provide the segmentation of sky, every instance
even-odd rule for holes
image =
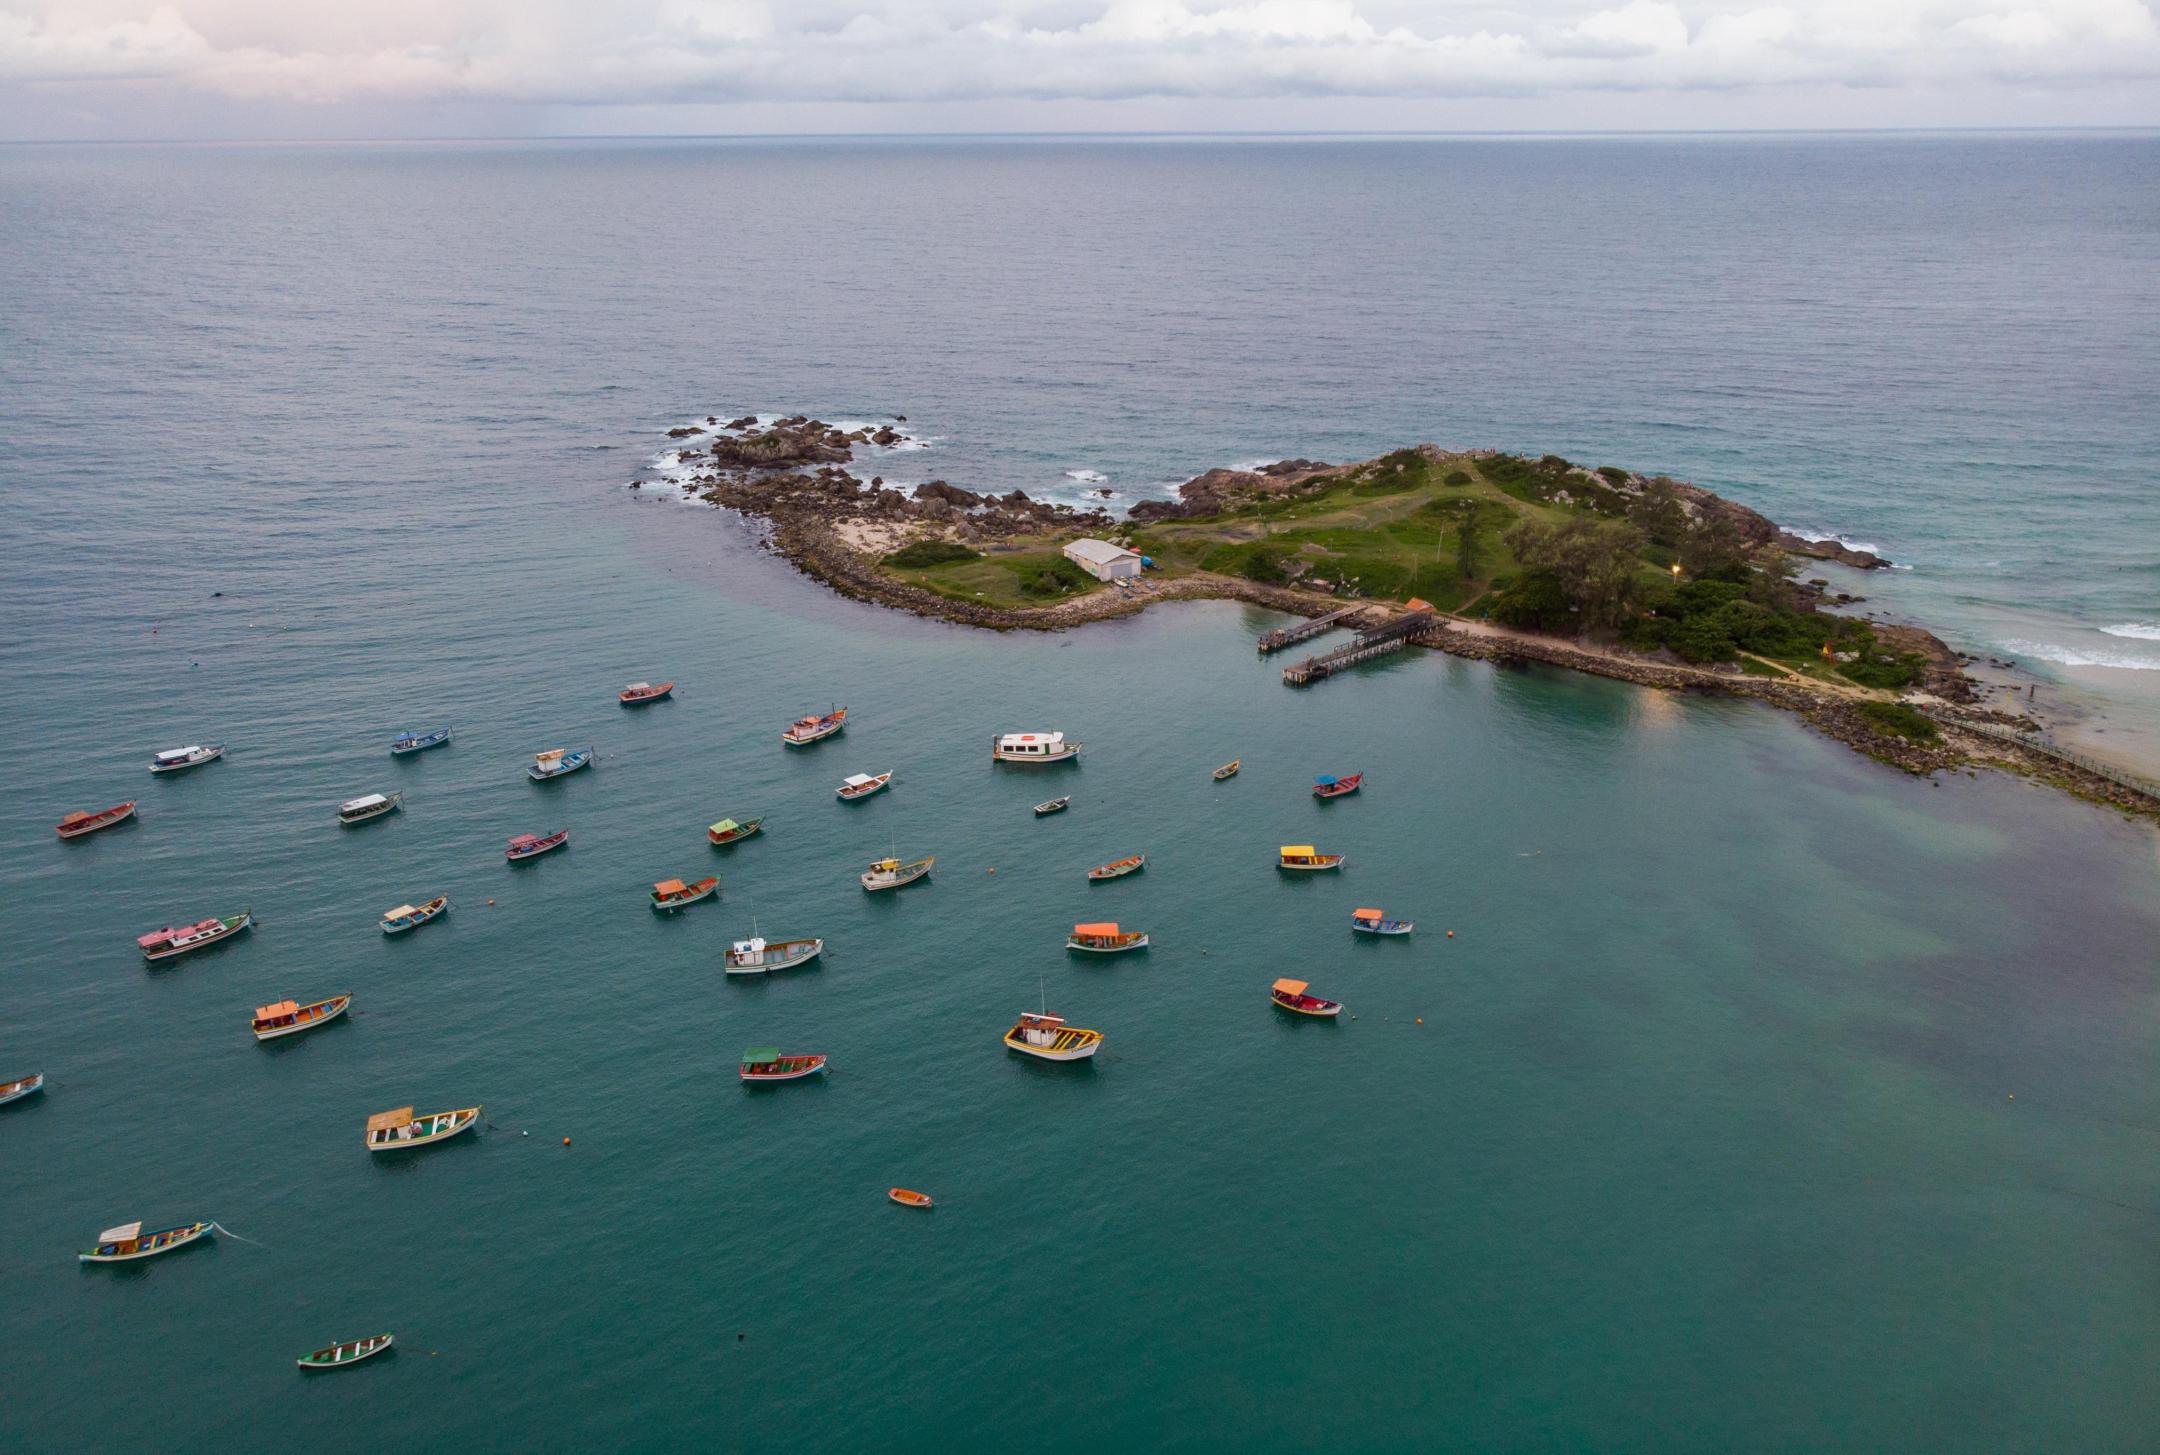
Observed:
[[[1888,127],[2154,126],[2160,122],[2160,0],[807,0],[0,0],[0,140],[172,139],[917,132],[1629,130]]]

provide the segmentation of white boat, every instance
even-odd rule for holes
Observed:
[[[1008,1048],[1035,1058],[1049,1061],[1068,1062],[1092,1058],[1100,1048],[1104,1036],[1099,1031],[1069,1026],[1062,1017],[1045,1012],[1021,1013],[1016,1025],[1007,1032],[1003,1039]]]
[[[341,803],[338,810],[338,820],[343,825],[349,826],[365,822],[399,809],[403,795],[399,792],[390,794],[370,793]]]
[[[1414,921],[1388,919],[1380,908],[1359,907],[1353,910],[1352,925],[1353,931],[1378,936],[1398,936],[1411,934],[1414,929]]]
[[[144,1234],[140,1220],[102,1231],[94,1249],[78,1253],[79,1261],[86,1263],[117,1263],[154,1257],[194,1243],[217,1229],[216,1222],[201,1221]]]
[[[224,744],[206,746],[196,745],[157,752],[149,766],[151,773],[168,773],[195,767],[221,757],[224,751]]]
[[[35,1072],[12,1081],[0,1082],[0,1106],[40,1092],[46,1083],[43,1072]]]
[[[345,1014],[350,1005],[352,997],[348,992],[306,1005],[287,1000],[256,1008],[250,1027],[259,1042],[280,1038],[311,1030],[335,1020]]]
[[[893,770],[877,775],[850,774],[835,791],[837,796],[846,802],[866,798],[886,788],[893,777]]]
[[[596,751],[591,746],[582,750],[557,749],[534,754],[534,765],[528,769],[528,776],[535,781],[546,781],[564,776],[590,766],[596,757]]]
[[[859,877],[863,888],[869,891],[889,890],[912,883],[927,876],[934,865],[934,855],[904,864],[895,857],[889,857],[875,862]]]
[[[447,896],[439,896],[420,905],[402,904],[385,911],[380,921],[382,932],[387,935],[406,933],[440,916],[449,908]]]
[[[993,757],[995,761],[1038,764],[1067,761],[1077,757],[1083,746],[1080,742],[1068,742],[1062,732],[1008,733],[996,737],[993,742]]]
[[[758,935],[731,944],[725,958],[725,970],[728,975],[759,975],[804,964],[820,957],[823,947],[823,939],[811,938],[769,942]]]
[[[371,1153],[391,1152],[432,1145],[471,1130],[477,1124],[483,1109],[479,1106],[416,1116],[414,1107],[408,1106],[368,1117],[365,1133],[366,1146]]]

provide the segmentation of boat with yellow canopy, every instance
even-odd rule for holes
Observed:
[[[1297,845],[1284,845],[1280,847],[1278,866],[1282,870],[1311,872],[1339,869],[1347,857],[1341,854],[1322,854],[1311,844]]]
[[[345,1014],[351,1003],[352,997],[348,992],[305,1005],[289,999],[256,1008],[250,1027],[259,1042],[290,1036],[325,1025]]]

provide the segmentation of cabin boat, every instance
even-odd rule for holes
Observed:
[[[1062,732],[1010,733],[997,736],[993,741],[993,761],[1040,764],[1067,761],[1077,758],[1083,746],[1080,742],[1068,742]]]
[[[1323,775],[1316,777],[1312,791],[1315,797],[1323,799],[1337,798],[1357,792],[1361,786],[1364,774],[1362,772],[1342,777]]]
[[[251,910],[244,909],[238,915],[222,918],[210,918],[182,928],[170,927],[137,937],[146,961],[159,962],[204,948],[247,929],[252,923]]]
[[[1035,805],[1032,812],[1037,816],[1045,816],[1063,811],[1068,808],[1071,802],[1070,796],[1062,796]]]
[[[893,856],[873,862],[860,879],[865,890],[876,891],[901,887],[927,876],[935,862],[934,855],[904,864]]]
[[[1241,760],[1234,759],[1213,771],[1212,778],[1216,781],[1223,781],[1237,775],[1241,768]]]
[[[798,719],[782,732],[781,739],[788,746],[803,746],[822,740],[842,731],[849,710],[841,706],[821,715],[812,714]]]
[[[343,1016],[350,1005],[352,997],[349,992],[303,1006],[289,999],[255,1009],[251,1027],[259,1043],[317,1028]]]
[[[140,1220],[105,1230],[100,1234],[93,1250],[78,1252],[78,1261],[86,1263],[117,1263],[148,1258],[171,1252],[200,1240],[217,1229],[215,1221],[200,1221],[143,1234]]]
[[[1087,878],[1091,881],[1103,881],[1125,876],[1144,868],[1146,863],[1145,853],[1129,856],[1087,870]]]
[[[365,1144],[371,1153],[393,1152],[436,1144],[470,1130],[477,1125],[483,1108],[478,1106],[417,1116],[413,1107],[408,1106],[369,1116],[366,1123]]]
[[[848,776],[835,791],[840,799],[850,801],[866,798],[886,788],[893,777],[892,770],[878,775],[867,775],[857,774]]]
[[[934,1199],[928,1194],[909,1189],[895,1187],[888,1190],[890,1200],[908,1207],[927,1209],[934,1206]]]
[[[739,1070],[739,1078],[746,1083],[778,1082],[798,1079],[825,1072],[828,1057],[820,1054],[784,1055],[775,1048],[754,1048],[743,1052]]]
[[[725,846],[739,842],[760,832],[763,821],[762,816],[739,822],[732,818],[724,818],[708,827],[708,840],[715,846]]]
[[[1344,854],[1321,854],[1311,845],[1282,845],[1279,851],[1278,867],[1284,870],[1309,872],[1339,869],[1346,859]]]
[[[655,882],[650,895],[653,910],[663,912],[678,910],[713,895],[719,887],[719,879],[713,875],[691,883],[686,883],[678,878]]]
[[[535,781],[547,781],[565,776],[591,765],[595,757],[594,749],[590,747],[582,750],[555,749],[535,754],[533,766],[528,769],[528,776]]]
[[[42,1090],[45,1083],[44,1073],[38,1072],[14,1080],[0,1083],[0,1106],[25,1098]]]
[[[349,1366],[393,1348],[394,1338],[393,1334],[385,1334],[322,1348],[300,1357],[295,1361],[299,1368],[310,1371],[335,1369]]]
[[[123,822],[135,814],[136,801],[128,801],[94,813],[77,811],[66,814],[56,826],[57,835],[63,839],[74,839]]]
[[[563,846],[567,841],[569,830],[564,828],[545,835],[526,834],[511,838],[507,843],[505,853],[508,860],[515,862],[533,858]]]
[[[1104,954],[1118,953],[1148,948],[1150,941],[1147,933],[1122,931],[1115,922],[1075,924],[1066,944],[1067,950]]]
[[[157,752],[148,768],[153,773],[168,773],[196,767],[222,757],[225,748],[221,745],[196,745]]]
[[[373,793],[342,802],[338,810],[338,820],[341,825],[351,826],[383,816],[399,808],[402,798],[402,793],[383,794]]]
[[[1397,936],[1410,934],[1414,928],[1414,921],[1388,919],[1379,908],[1358,908],[1353,910],[1352,925],[1353,931],[1380,936]]]
[[[439,896],[420,905],[403,904],[386,911],[380,921],[382,932],[387,935],[406,933],[438,917],[447,911],[449,905],[446,897]]]
[[[1065,1062],[1087,1059],[1095,1055],[1103,1040],[1103,1034],[1096,1030],[1070,1027],[1061,1017],[1044,1012],[1024,1012],[1002,1039],[1009,1049],[1043,1060]]]
[[[631,683],[618,694],[620,703],[625,706],[638,706],[660,701],[671,696],[675,683],[671,681],[657,685],[646,682]]]
[[[390,744],[390,752],[396,756],[408,755],[446,744],[451,741],[452,729],[447,725],[441,728],[425,732],[408,730],[399,734]]]
[[[725,973],[732,975],[758,975],[806,964],[822,955],[823,941],[819,937],[770,942],[756,935],[748,939],[732,942],[725,956]]]
[[[1337,1017],[1343,1008],[1340,1003],[1308,994],[1308,982],[1286,978],[1277,980],[1271,988],[1271,1000],[1280,1007],[1301,1015],[1325,1018]]]

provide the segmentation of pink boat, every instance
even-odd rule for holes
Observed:
[[[532,858],[563,846],[567,841],[569,830],[565,828],[546,835],[525,834],[511,838],[506,845],[505,855],[508,860],[514,862]]]

